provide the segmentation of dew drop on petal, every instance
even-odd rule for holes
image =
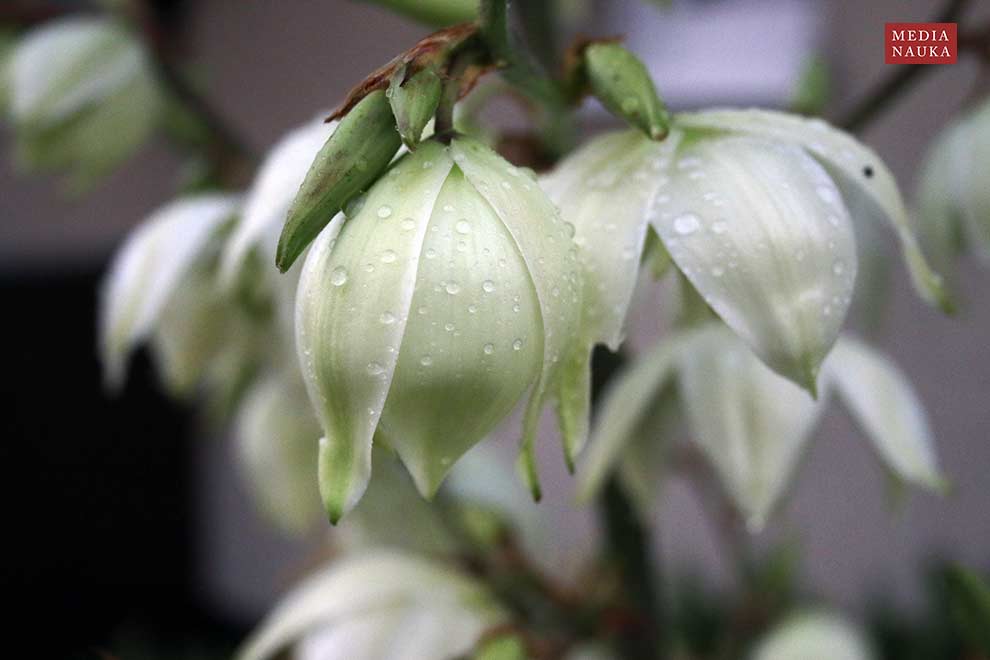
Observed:
[[[469,222],[465,219],[461,219],[456,222],[455,226],[455,230],[461,234],[468,234],[471,230],[471,226]]]
[[[415,228],[416,224],[415,220],[411,217],[407,217],[401,221],[400,226],[403,230],[411,230]]]
[[[451,295],[456,295],[460,290],[460,285],[455,282],[448,282],[444,287],[447,293]]]
[[[482,287],[485,292],[488,293],[495,291],[495,283],[490,280],[484,280]]]
[[[392,263],[396,261],[397,257],[396,253],[392,250],[384,250],[381,255],[381,261],[384,263]]]
[[[430,366],[433,362],[433,358],[429,355],[423,355],[420,360],[420,364],[423,366]]]
[[[722,234],[726,232],[728,228],[728,224],[723,220],[718,220],[712,224],[711,229],[715,234]]]
[[[390,217],[392,213],[391,207],[387,205],[383,205],[378,208],[377,212],[377,216],[382,219]]]
[[[690,235],[699,229],[700,225],[700,220],[697,215],[690,213],[686,213],[674,219],[673,225],[675,232],[683,236]]]
[[[483,350],[485,354],[490,355],[494,352],[494,345],[490,343],[488,343],[484,345]]]
[[[367,371],[369,375],[373,376],[377,376],[383,373],[384,369],[380,363],[374,362],[370,362],[367,366]]]
[[[348,278],[348,272],[342,267],[337,267],[332,272],[330,278],[331,283],[335,286],[341,286],[347,282]]]
[[[521,339],[516,339],[513,343],[512,345],[513,349],[517,351],[521,350],[523,343]]]
[[[396,318],[394,314],[388,311],[385,311],[380,315],[379,320],[382,324],[387,325],[391,325],[396,322]]]

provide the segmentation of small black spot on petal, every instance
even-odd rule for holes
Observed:
[[[864,166],[863,171],[864,176],[868,178],[872,178],[874,173],[874,172],[873,168],[869,165],[865,165],[867,166]]]

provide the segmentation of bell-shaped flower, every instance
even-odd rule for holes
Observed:
[[[311,657],[323,660],[350,660],[356,658],[459,658],[470,652],[487,629],[507,622],[508,616],[482,584],[453,567],[390,551],[377,550],[344,557],[309,578],[292,591],[265,620],[237,654],[237,660],[263,660],[274,657],[288,647],[295,647],[298,657]]]
[[[588,394],[577,383],[586,383],[590,347],[599,342],[617,348],[645,245],[661,247],[720,317],[775,371],[813,392],[819,366],[838,336],[852,294],[857,268],[853,222],[885,221],[895,228],[918,288],[927,299],[944,302],[939,280],[928,268],[909,229],[904,207],[893,177],[876,154],[850,136],[821,122],[769,111],[729,110],[676,115],[668,139],[655,143],[636,131],[610,133],[595,139],[567,159],[541,182],[568,222],[572,223],[584,268],[583,348],[570,355],[571,377],[562,381],[562,427],[573,432],[566,445],[575,453],[585,440]]]
[[[317,456],[317,439],[319,435],[319,425],[307,401],[305,388],[297,369],[285,368],[282,372],[270,374],[256,381],[245,395],[236,416],[233,431],[237,445],[239,461],[261,511],[272,521],[288,532],[297,534],[306,532],[321,518],[322,508],[314,466]]]
[[[335,521],[358,502],[370,476],[372,440],[386,442],[399,454],[424,496],[431,496],[455,461],[505,417],[528,390],[529,398],[523,425],[523,459],[531,486],[537,487],[532,449],[540,413],[576,331],[580,285],[577,258],[567,228],[534,179],[470,138],[455,138],[449,146],[429,140],[401,159],[350,210],[350,219],[336,218],[313,243],[304,265],[297,295],[297,346],[308,390],[324,431],[320,452],[320,487],[331,520]]]
[[[919,400],[901,372],[887,359],[852,337],[842,336],[825,363],[820,379],[821,396],[815,401],[801,388],[767,368],[730,330],[720,323],[711,323],[660,341],[657,346],[620,376],[608,392],[580,475],[579,490],[584,499],[595,493],[631,443],[668,443],[656,435],[664,426],[650,413],[660,407],[659,398],[666,384],[674,382],[691,439],[712,464],[725,489],[754,531],[761,528],[792,480],[793,474],[815,425],[832,394],[838,395],[873,445],[883,463],[899,480],[940,492],[945,486],[938,469],[930,429]]]
[[[115,389],[122,384],[130,354],[135,347],[150,339],[166,382],[174,393],[182,394],[199,381],[213,358],[231,348],[229,326],[236,318],[227,312],[227,302],[214,285],[214,272],[222,230],[234,217],[239,207],[238,196],[214,194],[183,198],[157,210],[132,232],[113,260],[102,286],[100,317],[100,347],[107,385]]]
[[[860,630],[836,615],[825,611],[810,611],[789,616],[758,641],[752,656],[753,660],[796,660],[800,658],[827,658],[831,660],[871,660],[874,656],[870,646]]]
[[[919,188],[919,227],[925,247],[930,249],[942,268],[946,269],[957,252],[970,251],[986,262],[990,262],[990,188],[986,183],[985,173],[990,164],[990,102],[984,102],[981,106],[950,124],[935,140],[923,166]]]
[[[7,59],[5,75],[9,115],[15,127],[18,153],[23,162],[32,167],[69,170],[77,187],[88,185],[128,156],[143,142],[157,122],[161,105],[161,94],[156,83],[145,51],[123,26],[110,19],[89,17],[70,17],[44,23],[26,34]]]

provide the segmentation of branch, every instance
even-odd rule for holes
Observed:
[[[928,65],[902,65],[868,93],[849,111],[838,120],[837,125],[852,132],[860,130],[877,118],[900,96],[908,90],[926,74],[935,71],[939,67]],[[950,0],[945,8],[932,22],[956,22],[966,9],[970,0]]]

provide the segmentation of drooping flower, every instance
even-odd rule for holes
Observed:
[[[758,642],[752,657],[756,660],[795,660],[799,658],[828,658],[832,660],[870,660],[874,655],[862,633],[845,620],[834,614],[823,611],[810,611],[792,615],[772,630]]]
[[[70,17],[45,23],[27,33],[7,58],[5,75],[10,117],[14,125],[19,158],[28,166],[43,169],[68,170],[75,187],[84,187],[96,180],[132,153],[156,126],[162,101],[144,50],[122,25],[110,19],[87,17]]]
[[[879,157],[852,137],[821,122],[769,111],[727,110],[677,115],[667,140],[657,143],[634,131],[610,133],[596,139],[565,160],[541,182],[574,228],[585,273],[582,331],[584,348],[571,354],[568,363],[572,376],[562,381],[562,426],[569,435],[566,444],[573,456],[586,438],[588,364],[591,345],[602,342],[614,349],[622,342],[624,321],[645,245],[660,247],[718,315],[734,330],[770,368],[813,392],[819,367],[837,338],[852,294],[857,268],[852,222],[885,221],[895,229],[918,291],[929,301],[946,305],[939,278],[929,270],[910,231],[905,210],[894,179]]]
[[[265,660],[294,644],[304,657],[308,651],[315,657],[326,659],[377,658],[381,657],[434,658],[457,657],[469,652],[487,628],[506,622],[507,615],[481,583],[454,568],[406,554],[379,550],[345,557],[308,579],[288,595],[244,645],[237,655],[238,660]]]
[[[712,323],[666,338],[615,381],[606,398],[578,484],[583,498],[591,497],[620,460],[629,445],[665,443],[658,435],[662,422],[650,414],[662,406],[661,396],[667,383],[674,383],[691,439],[712,464],[726,490],[752,529],[760,529],[791,481],[800,456],[830,396],[838,395],[873,445],[885,466],[903,482],[941,492],[946,484],[938,470],[930,428],[920,402],[899,368],[854,337],[842,336],[823,366],[818,400],[769,369],[722,323]]]
[[[942,268],[948,270],[955,255],[967,250],[986,262],[990,262],[990,189],[987,185],[985,173],[990,164],[990,101],[982,105],[950,124],[935,140],[922,169],[920,184],[920,231],[925,247],[930,249]]]
[[[122,385],[130,352],[140,344],[149,340],[166,384],[177,395],[186,394],[215,368],[217,386],[233,386],[239,366],[253,355],[252,346],[257,338],[251,330],[251,320],[215,284],[215,274],[223,231],[234,218],[240,204],[239,196],[213,194],[182,198],[159,209],[133,231],[115,257],[102,285],[100,317],[100,348],[108,387],[116,388]]]
[[[523,433],[523,453],[532,487],[536,484],[532,450],[539,415],[576,331],[580,276],[570,236],[554,207],[531,177],[470,138],[457,138],[448,146],[429,140],[398,161],[351,210],[351,218],[337,217],[313,243],[303,268],[297,295],[297,346],[308,390],[325,434],[320,446],[320,487],[331,520],[336,521],[359,500],[370,476],[372,441],[387,443],[398,452],[424,496],[432,495],[456,459],[499,423],[529,390]]]

